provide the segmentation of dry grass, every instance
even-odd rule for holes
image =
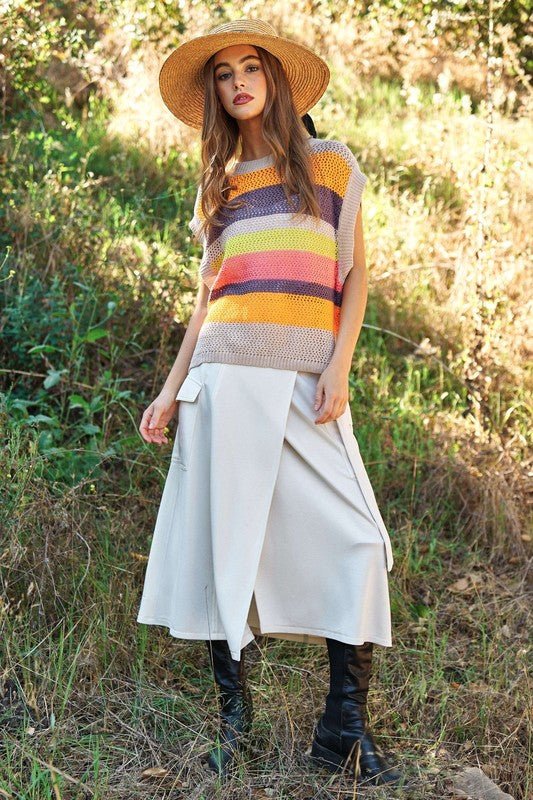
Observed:
[[[2,696],[5,761],[0,786],[13,792],[5,796],[44,797],[54,769],[61,798],[229,798],[289,798],[293,800],[353,798],[354,783],[315,770],[305,757],[328,687],[327,655],[323,648],[258,638],[247,650],[248,673],[256,710],[250,748],[234,781],[220,787],[203,762],[216,730],[216,699],[204,644],[173,640],[164,628],[135,625],[139,589],[144,576],[146,540],[157,506],[157,481],[147,483],[146,465],[137,463],[127,495],[117,494],[115,479],[92,493],[89,481],[57,494],[38,477],[38,456],[20,453],[12,498],[4,516],[1,624],[5,642]],[[452,777],[464,764],[477,765],[518,800],[528,797],[525,768],[530,750],[528,727],[528,622],[531,596],[527,559],[520,550],[504,555],[493,537],[479,523],[504,512],[509,498],[494,510],[490,490],[471,506],[483,483],[472,472],[472,459],[467,451],[451,463],[451,471],[435,457],[409,509],[389,507],[389,524],[396,558],[390,584],[394,631],[393,649],[376,647],[370,707],[373,729],[384,748],[396,753],[410,781],[406,790],[357,789],[360,797],[453,800]],[[449,531],[436,515],[445,515],[448,507],[457,527]],[[161,767],[160,777],[145,775],[144,770]],[[492,548],[495,554],[489,564],[486,555]],[[7,451],[15,455],[14,441]],[[4,462],[2,472],[13,468]]]

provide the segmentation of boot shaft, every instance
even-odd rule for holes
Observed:
[[[207,645],[215,682],[218,688],[220,711],[220,725],[216,746],[209,752],[208,765],[222,777],[226,777],[236,763],[237,755],[250,728],[253,714],[252,698],[245,681],[244,653],[241,649],[239,661],[233,660],[226,640],[207,640]]]
[[[206,640],[215,682],[218,688],[218,695],[221,721],[234,727],[238,730],[245,730],[250,727],[253,714],[253,706],[251,693],[247,685],[245,667],[244,650],[241,650],[241,657],[239,661],[233,660],[226,640]]]
[[[243,652],[241,650],[241,657],[240,661],[234,660],[231,655],[228,644],[226,640],[207,640],[206,642],[210,658],[214,678],[222,697],[226,699],[238,694],[242,694],[245,681],[245,676]]]
[[[372,673],[373,642],[366,642],[361,645],[350,645],[330,638],[326,639],[330,666],[330,689],[326,701],[326,714],[331,721],[335,721],[341,729],[342,723],[343,710],[354,709],[353,713],[366,718],[366,708],[369,686]]]

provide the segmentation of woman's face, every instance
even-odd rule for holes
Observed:
[[[217,52],[214,59],[214,73],[216,90],[225,110],[239,122],[252,119],[261,114],[265,105],[267,88],[265,74],[256,48],[250,45],[241,44],[227,47]],[[233,102],[243,94],[248,95],[244,102]]]

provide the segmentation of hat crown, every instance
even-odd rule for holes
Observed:
[[[259,34],[270,36],[280,36],[271,24],[263,20],[257,19],[242,18],[237,20],[228,21],[209,30],[207,35],[223,33],[230,33],[241,32]]]

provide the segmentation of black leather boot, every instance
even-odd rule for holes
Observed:
[[[372,668],[373,642],[366,642],[361,645],[351,645],[327,638],[327,642],[330,665],[330,691],[326,699],[326,710],[318,722],[312,746],[311,757],[318,764],[333,772],[347,768],[363,783],[399,785],[403,777],[392,765],[388,764],[378,747],[368,726],[367,697]]]
[[[249,732],[252,718],[252,702],[250,693],[245,683],[244,650],[241,651],[241,661],[236,661],[232,657],[226,640],[206,641],[209,650],[215,681],[219,689],[220,719],[220,726],[216,746],[209,752],[208,765],[222,777],[226,777],[229,771],[234,764],[238,750],[242,745],[244,736]]]

